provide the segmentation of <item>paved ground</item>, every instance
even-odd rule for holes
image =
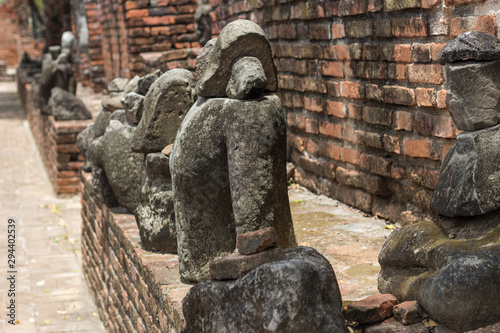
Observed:
[[[105,332],[83,278],[81,267],[80,240],[80,200],[78,196],[67,198],[56,198],[45,171],[27,123],[21,110],[14,83],[0,83],[0,275],[0,332]],[[7,280],[11,269],[8,267],[7,228],[9,218],[13,218],[15,222],[16,241],[15,246],[15,286],[16,326],[10,325],[6,316],[7,307],[11,299],[7,292],[10,287]]]
[[[0,273],[0,332],[104,332],[81,272],[80,236],[80,205],[79,196],[68,198],[57,198],[53,192],[28,126],[21,111],[14,83],[0,83]],[[380,268],[377,262],[378,253],[384,240],[390,232],[385,222],[362,214],[358,211],[330,198],[315,195],[297,186],[292,186],[289,192],[293,218],[299,244],[314,247],[329,259],[336,273],[344,300],[356,300],[378,293],[376,286],[377,276]],[[7,228],[9,217],[16,221],[15,269],[16,273],[16,326],[9,325],[5,313],[9,302],[7,278],[10,274],[8,265]],[[88,94],[84,99],[94,112],[100,108],[98,99]]]

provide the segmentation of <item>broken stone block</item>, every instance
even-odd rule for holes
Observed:
[[[267,79],[265,90],[272,92],[277,91],[277,70],[272,55],[272,51],[268,40],[262,28],[250,21],[246,20],[236,20],[226,25],[217,38],[214,45],[208,49],[208,52],[199,55],[207,58],[202,62],[206,63],[203,73],[199,78],[196,88],[197,95],[203,97],[222,97],[226,96],[226,88],[231,76],[232,64],[239,58],[245,56],[257,58],[261,63]]]
[[[266,75],[261,63],[257,58],[251,57],[242,57],[233,64],[231,76],[226,89],[226,93],[229,98],[242,99],[249,99],[258,98],[263,94],[267,81]]]
[[[85,157],[85,161],[82,167],[81,166],[82,170],[83,170],[87,172],[91,171],[91,166],[87,158],[87,153],[88,147],[91,142],[94,138],[95,134],[94,129],[94,124],[90,124],[89,126],[78,134],[76,142],[77,147],[82,155]]]
[[[441,51],[438,57],[438,60],[441,65],[445,65],[447,63],[457,62],[467,60],[485,61],[492,60],[500,60],[500,39],[492,35],[482,32],[477,31],[471,32],[470,31],[462,34],[447,44]]]
[[[139,203],[139,191],[142,181],[144,173],[143,155],[135,153],[131,151],[130,147],[135,129],[135,126],[124,124],[116,120],[111,120],[104,135],[92,141],[88,150],[87,156],[92,166],[93,174],[100,169],[104,170],[105,178],[112,190],[114,195],[121,206],[125,207],[130,213],[134,213],[136,208]]]
[[[161,253],[177,253],[177,240],[175,222],[174,203],[170,170],[169,165],[169,158],[161,153],[151,153],[146,155],[145,164],[145,175],[139,193],[139,203],[135,211],[135,215],[139,230],[141,241],[141,245],[144,250]]]
[[[440,324],[459,332],[470,330],[500,322],[500,314],[497,310],[500,306],[500,267],[498,263],[500,256],[500,229],[497,216],[492,212],[492,225],[479,233],[485,226],[476,227],[481,221],[457,221],[453,227],[442,223],[438,226],[435,222],[426,221],[403,227],[393,232],[385,242],[379,255],[381,270],[379,277],[378,287],[381,292],[394,294],[399,300],[416,300],[421,308]],[[467,232],[459,234],[460,229],[470,230],[479,229],[467,236]]]
[[[500,104],[498,101],[500,98],[500,79],[497,74],[500,70],[500,60],[495,61],[479,62],[466,61],[458,63],[446,64],[447,86],[446,102],[447,108],[457,128],[466,131],[472,131],[497,125],[500,121]]]
[[[131,124],[138,124],[142,118],[144,101],[145,96],[133,92],[131,92],[126,95],[122,101],[127,117],[128,122]]]
[[[121,92],[112,92],[107,96],[106,96],[102,102],[102,107],[111,112],[116,111],[114,110],[124,109],[124,105],[122,103],[122,99],[123,97]]]
[[[275,228],[278,234],[278,246],[285,248],[296,245],[288,199],[286,173],[286,126],[283,109],[276,95],[265,95],[260,99],[252,102],[220,98],[208,99],[200,98],[191,109],[179,129],[171,155],[170,163],[174,188],[179,249],[180,272],[183,279],[190,281],[202,281],[209,277],[208,265],[213,259],[235,251],[237,235],[271,226]]]
[[[356,322],[362,324],[366,324],[379,322],[391,316],[393,308],[398,302],[397,298],[390,294],[383,294],[379,295],[374,295],[359,301],[355,301],[343,307],[343,313],[346,320]]]
[[[159,152],[166,146],[173,143],[179,126],[195,100],[194,89],[195,82],[192,73],[184,69],[174,69],[166,72],[152,84],[143,102],[143,114],[135,132],[132,148],[134,152],[148,153],[155,152]]]
[[[414,324],[423,320],[423,316],[420,310],[416,301],[406,301],[401,303],[394,306],[393,310],[394,318],[398,321],[405,325],[409,325]]]
[[[430,207],[435,212],[449,217],[460,216],[472,216],[485,214],[500,209],[500,174],[497,169],[500,164],[500,152],[498,148],[500,144],[500,125],[472,132],[463,132],[457,136],[456,144],[448,152],[441,167],[439,180],[433,195]]]
[[[239,332],[254,333],[261,332],[314,333],[325,332],[348,333],[341,311],[341,296],[334,272],[329,262],[314,249],[303,247],[286,249],[287,260],[261,265],[236,281],[207,281],[194,285],[183,300],[183,311],[186,323],[182,333],[215,332],[220,333]]]
[[[389,333],[387,332],[394,333],[427,333],[429,332],[426,326],[422,323],[418,323],[411,325],[404,325],[393,318],[390,318],[383,322],[373,325],[366,327],[364,331],[366,333]]]
[[[257,267],[263,264],[286,259],[285,251],[278,247],[275,247],[250,255],[234,254],[215,260],[210,263],[210,278],[214,280],[225,280],[238,279]]]
[[[238,235],[237,240],[237,248],[239,253],[246,255],[253,254],[264,250],[277,244],[278,238],[277,232],[274,228],[270,227],[251,232]]]
[[[130,93],[138,93],[139,91],[139,85],[140,77],[136,75],[136,76],[129,81],[123,91],[123,95],[125,96]]]
[[[146,95],[148,92],[151,86],[161,75],[161,72],[162,71],[158,70],[153,73],[145,75],[140,78],[139,77],[138,86],[138,93],[142,95]]]
[[[70,120],[84,120],[92,118],[91,114],[88,110],[83,102],[79,98],[72,94],[58,87],[54,87],[51,92],[51,97],[49,101],[49,107],[51,110],[51,112],[54,116],[55,120],[61,121]]]
[[[109,92],[123,92],[127,86],[127,85],[129,82],[129,80],[125,78],[117,78],[108,83],[108,87],[107,87]]]

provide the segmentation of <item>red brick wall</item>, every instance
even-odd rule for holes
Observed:
[[[331,196],[365,211],[394,220],[405,210],[429,213],[429,202],[439,176],[439,168],[446,152],[453,145],[457,131],[445,107],[444,70],[437,62],[438,55],[444,44],[466,30],[479,30],[497,35],[497,17],[500,13],[500,4],[494,0],[362,0],[310,1],[281,0],[267,1],[211,0],[213,11],[213,33],[218,34],[224,25],[237,18],[249,19],[261,25],[269,36],[279,70],[279,94],[288,115],[288,137],[291,159],[298,167],[296,175],[300,183],[323,194]]]
[[[194,41],[194,13],[196,9],[196,0],[120,0],[116,1],[106,0],[97,0],[96,8],[87,10],[87,17],[97,14],[102,31],[102,51],[104,63],[105,81],[108,82],[117,77],[131,77],[144,74],[141,53],[156,52],[161,52],[178,49],[186,49],[199,47],[198,43]]]
[[[83,164],[84,158],[80,153],[76,145],[76,136],[92,122],[92,120],[56,121],[53,116],[42,115],[32,99],[31,88],[30,84],[20,84],[19,87],[24,88],[20,93],[25,110],[27,119],[50,180],[57,194],[74,194],[80,191],[78,170]]]
[[[42,50],[44,45],[42,40],[33,39],[28,24],[28,5],[26,0],[6,0],[0,4],[0,30],[2,33],[0,40],[0,61],[5,61],[8,68],[17,68],[23,52],[27,52],[32,58],[41,59]]]
[[[151,253],[143,250],[140,246],[139,232],[133,215],[113,212],[105,206],[96,201],[92,194],[92,182],[91,173],[81,172],[82,198],[82,264],[85,277],[91,293],[98,308],[100,316],[108,332],[180,332],[185,323],[181,307],[182,300],[191,286],[181,283],[178,268],[178,260],[176,255]]]

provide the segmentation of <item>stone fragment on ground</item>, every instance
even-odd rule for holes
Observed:
[[[271,227],[266,228],[255,231],[238,235],[237,240],[237,249],[240,254],[248,255],[263,251],[268,248],[276,245],[278,240],[278,236],[275,228]]]
[[[51,109],[51,113],[57,121],[80,120],[85,120],[93,118],[91,114],[81,100],[73,94],[69,92],[58,87],[56,87],[51,90],[51,96],[49,102],[49,108]]]
[[[343,307],[343,314],[346,320],[362,324],[366,324],[379,322],[393,315],[393,308],[398,302],[397,298],[390,294],[381,294],[377,295],[371,296],[362,300],[353,302]]]
[[[314,249],[303,247],[286,249],[287,260],[262,265],[236,281],[225,282],[221,281],[207,281],[196,284],[183,300],[183,311],[186,323],[183,333],[213,332],[221,333],[238,332],[254,333],[266,331],[294,333],[337,332],[348,333],[341,311],[341,298],[334,272],[329,262]]]
[[[398,321],[405,325],[409,325],[417,323],[423,320],[423,315],[418,306],[417,301],[406,301],[401,303],[394,306],[393,310],[394,318]]]
[[[210,278],[214,280],[233,280],[242,277],[252,270],[264,264],[286,259],[285,251],[278,247],[272,247],[261,252],[248,255],[236,254],[232,254],[222,258],[214,260],[210,264]]]

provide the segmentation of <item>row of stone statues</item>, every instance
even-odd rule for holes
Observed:
[[[281,331],[347,331],[340,312],[340,296],[332,267],[313,249],[297,247],[288,200],[285,165],[286,127],[284,112],[277,95],[277,76],[270,45],[262,29],[250,21],[238,20],[227,25],[217,38],[208,41],[196,61],[196,81],[190,71],[178,69],[163,73],[157,72],[130,80],[116,79],[107,87],[110,92],[96,121],[79,136],[78,146],[87,157],[84,169],[92,172],[95,195],[108,206],[122,206],[135,215],[139,227],[142,247],[149,251],[178,253],[180,275],[185,281],[198,282],[210,279],[232,279],[240,276],[230,269],[248,260],[258,263],[257,268],[234,282],[206,281],[194,287],[185,299],[186,332],[209,331]],[[458,129],[467,131],[458,136],[456,146],[446,155],[431,206],[442,217],[433,222],[423,222],[403,228],[393,233],[385,243],[379,257],[382,269],[379,279],[379,291],[396,295],[400,301],[416,299],[423,308],[444,325],[459,331],[474,328],[499,321],[500,293],[500,249],[498,220],[496,139],[497,135],[499,86],[494,71],[500,58],[500,43],[496,38],[480,33],[467,33],[446,46],[440,56],[449,76],[447,105]],[[237,237],[271,227],[276,231],[276,246],[258,253],[243,254],[237,247]],[[291,306],[293,296],[300,299],[294,310],[308,315],[290,318],[290,311],[280,310]],[[468,82],[479,82],[480,88],[467,86]],[[309,290],[313,280],[319,283]]]
[[[277,89],[276,69],[269,42],[262,29],[251,21],[239,20],[227,25],[217,38],[207,42],[196,62],[196,81],[192,73],[183,69],[175,69],[163,73],[157,72],[130,80],[116,79],[108,85],[110,93],[103,102],[103,109],[94,123],[79,135],[77,145],[87,158],[83,170],[92,171],[93,195],[108,206],[122,206],[135,215],[143,249],[163,253],[178,253],[180,278],[189,282],[200,282],[190,292],[183,307],[187,323],[185,332],[236,330],[250,332],[280,327],[288,332],[299,332],[306,327],[317,331],[347,332],[342,318],[340,293],[334,272],[327,260],[314,249],[297,247],[288,198],[286,172],[286,125],[284,111],[278,97],[274,93]],[[263,229],[275,232],[276,237],[261,250],[248,252],[237,248],[237,237]],[[244,272],[259,266],[253,273],[235,281],[241,274],[234,275],[234,265],[243,264],[247,267]],[[231,274],[215,272],[220,265],[229,269]],[[216,307],[207,300],[217,296],[221,298]],[[228,305],[234,309],[233,316],[226,317]],[[223,258],[229,255],[237,256],[226,262]],[[234,297],[241,299],[241,304],[233,304]],[[248,321],[251,314],[258,322]],[[285,292],[295,297],[282,297]],[[297,311],[284,311],[293,306]],[[225,281],[204,281],[212,278]],[[275,314],[273,309],[284,309]],[[266,307],[265,314],[258,309]]]

